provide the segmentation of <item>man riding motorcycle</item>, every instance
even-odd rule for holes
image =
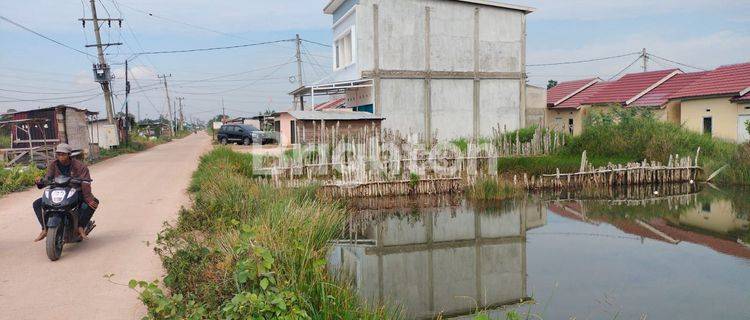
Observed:
[[[71,158],[72,148],[67,143],[62,143],[55,148],[56,159],[48,164],[47,171],[43,179],[37,177],[36,184],[39,189],[44,188],[43,181],[50,181],[59,176],[67,176],[72,178],[90,181],[90,177],[89,170],[83,162]],[[87,239],[84,228],[89,222],[100,202],[92,194],[90,182],[85,182],[81,184],[81,192],[83,199],[79,207],[79,215],[77,231],[82,239]],[[40,198],[33,202],[33,209],[42,228],[42,231],[34,241],[39,242],[47,236],[47,232],[42,209],[43,200]]]

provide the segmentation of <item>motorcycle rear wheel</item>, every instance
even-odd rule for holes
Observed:
[[[60,228],[63,226],[56,227],[52,227],[48,228],[46,242],[46,252],[48,257],[51,261],[55,261],[59,259],[61,255],[64,243],[65,238],[64,237],[64,228]]]

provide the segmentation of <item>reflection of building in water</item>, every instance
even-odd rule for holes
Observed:
[[[544,225],[547,213],[540,214],[531,209],[516,208],[502,213],[476,213],[464,205],[459,207],[423,209],[421,214],[415,216],[383,215],[360,230],[359,244],[342,243],[335,246],[329,258],[329,266],[338,269],[351,280],[363,297],[374,304],[387,303],[401,305],[408,316],[418,318],[431,318],[441,313],[446,316],[473,313],[477,307],[484,308],[515,303],[527,299],[525,238],[527,221],[533,221],[533,227]],[[539,211],[543,207],[529,205]],[[360,243],[375,243],[366,246]]]
[[[730,200],[717,197],[706,199],[702,197],[694,197],[690,204],[684,208],[670,212],[647,212],[658,208],[645,206],[609,205],[607,214],[596,212],[597,201],[574,201],[552,202],[547,205],[549,211],[564,217],[588,223],[607,223],[626,233],[636,235],[641,237],[674,244],[684,241],[708,247],[720,253],[750,259],[750,249],[737,241],[737,234],[747,232],[750,224],[746,216],[740,216]],[[618,207],[626,210],[641,209],[641,213],[629,218],[624,215],[615,215]],[[639,216],[651,218],[635,218]]]
[[[712,232],[728,235],[740,230],[747,230],[750,226],[750,222],[747,217],[741,218],[739,217],[730,200],[717,198],[709,200],[700,200],[694,206],[682,213],[677,221],[671,220],[671,223],[698,228]]]

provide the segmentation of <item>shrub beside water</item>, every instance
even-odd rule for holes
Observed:
[[[344,206],[316,199],[312,189],[279,189],[267,184],[260,184],[252,179],[252,156],[233,152],[226,148],[218,148],[202,157],[198,170],[194,173],[190,189],[193,200],[192,207],[182,211],[176,224],[166,226],[159,236],[157,251],[161,257],[167,274],[162,283],[171,293],[165,293],[158,283],[132,281],[129,285],[140,289],[140,298],[148,308],[150,319],[278,319],[373,319],[392,318],[396,316],[381,309],[373,309],[357,298],[352,290],[334,281],[326,271],[326,258],[329,248],[329,241],[339,236],[348,215]]]

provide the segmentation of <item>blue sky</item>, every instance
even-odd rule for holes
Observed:
[[[586,0],[546,1],[514,1],[538,9],[528,17],[528,64],[535,64],[611,56],[638,51],[644,47],[655,55],[701,68],[711,68],[725,64],[750,61],[750,1],[723,0],[711,1],[684,0],[680,1],[598,1]],[[298,33],[305,39],[330,44],[330,18],[321,12],[327,0],[278,0],[272,1],[238,0],[207,1],[203,0],[97,0],[100,17],[122,17],[126,19],[123,27],[103,27],[104,42],[123,42],[127,45],[107,49],[107,58],[118,77],[114,82],[115,90],[123,91],[122,62],[134,52],[212,47],[291,38]],[[141,117],[154,117],[165,109],[164,92],[156,78],[156,74],[172,74],[169,85],[172,97],[183,96],[186,115],[205,119],[219,113],[222,98],[229,114],[234,116],[253,115],[266,109],[285,110],[292,100],[285,94],[296,86],[288,79],[297,72],[292,60],[294,49],[292,42],[277,45],[200,53],[142,56],[131,62],[133,91],[141,91],[130,96],[133,113],[140,102]],[[94,96],[98,91],[91,74],[91,58],[38,37],[0,20],[0,112],[9,108],[26,109],[90,99],[77,104],[90,109],[103,111],[103,98]],[[93,54],[94,50],[83,46],[94,41],[91,25],[83,29],[77,19],[84,15],[90,17],[88,0],[26,0],[0,2],[0,14],[59,41]],[[595,76],[608,79],[636,59],[632,56],[600,62],[553,67],[529,67],[531,84],[543,85],[548,79],[565,80]],[[330,70],[330,48],[306,43],[304,79],[310,83],[322,77]],[[653,61],[649,68],[660,69],[676,66],[665,61]],[[116,110],[121,108],[122,96],[118,94]]]

